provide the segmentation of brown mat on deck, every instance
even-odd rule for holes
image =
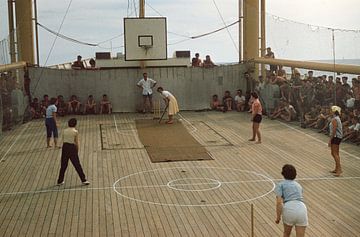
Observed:
[[[152,162],[181,161],[206,160],[212,160],[211,156],[207,153],[206,149],[191,136],[188,131],[181,122],[175,121],[173,125],[163,123],[159,124],[157,120],[136,120],[136,125],[139,137],[145,148]]]

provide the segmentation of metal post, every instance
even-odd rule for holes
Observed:
[[[238,22],[239,35],[239,42],[238,40],[239,46],[238,45],[239,50],[239,54],[238,56],[239,60],[239,63],[243,62],[242,61],[242,19],[243,15],[242,10],[243,6],[243,2],[244,1],[240,0],[238,2],[238,8],[239,6],[238,12],[239,10],[238,15],[239,24]]]
[[[16,57],[15,42],[15,38],[14,19],[14,15],[13,0],[8,0],[8,15],[9,33],[10,47],[10,51],[11,63],[15,63],[16,61]]]
[[[335,69],[336,63],[335,48],[335,36],[334,29],[332,29],[332,35],[333,51],[333,57],[334,73],[335,87],[334,94],[335,98],[334,99],[334,105],[337,105],[337,97],[336,90],[337,92],[336,87],[336,74]]]
[[[266,30],[265,26],[266,21],[265,16],[266,18],[265,4],[265,0],[261,0],[261,57],[263,57],[265,56],[266,40]],[[264,80],[266,79],[265,64],[261,64],[261,74]]]
[[[36,58],[37,66],[40,66],[40,62],[39,47],[39,43],[38,28],[38,24],[37,7],[37,0],[34,0],[34,16],[35,30],[35,34],[36,50]]]

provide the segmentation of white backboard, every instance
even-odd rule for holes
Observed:
[[[150,60],[167,60],[167,31],[166,18],[162,17],[158,17],[156,18],[124,18],[124,32],[125,54],[125,61]]]

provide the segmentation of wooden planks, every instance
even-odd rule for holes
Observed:
[[[276,183],[282,179],[280,172],[282,165],[286,163],[294,164],[298,171],[298,181],[303,187],[308,208],[310,225],[307,229],[307,236],[358,236],[360,232],[360,159],[360,147],[342,143],[341,155],[344,174],[342,178],[333,178],[328,172],[334,165],[326,144],[327,137],[310,130],[305,130],[275,121],[265,119],[261,126],[264,144],[258,145],[247,141],[251,134],[249,115],[245,113],[187,112],[182,114],[182,122],[194,138],[203,145],[215,160],[168,163],[151,163],[135,129],[135,119],[150,119],[149,115],[127,114],[77,116],[80,135],[80,160],[91,185],[84,187],[71,164],[66,173],[64,187],[55,186],[60,164],[60,150],[45,148],[45,128],[42,120],[33,121],[5,134],[0,141],[0,157],[5,157],[4,162],[0,162],[0,236],[250,236],[250,203],[255,204],[255,236],[281,236],[283,226],[274,224],[275,208],[275,198],[273,194],[263,195],[272,188],[272,183],[262,180],[266,175]],[[68,118],[60,118],[60,133],[65,127]],[[122,196],[113,190],[113,185],[117,181],[116,189]],[[240,201],[229,206],[225,202]],[[101,145],[106,138],[107,148]],[[222,183],[220,187],[214,188],[218,182]],[[101,134],[100,125],[106,133]],[[220,205],[209,206],[215,203]]]

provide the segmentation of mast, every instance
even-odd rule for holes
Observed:
[[[145,16],[145,0],[139,0],[139,6],[140,4],[139,10],[140,8],[139,13],[139,18],[144,18]]]

